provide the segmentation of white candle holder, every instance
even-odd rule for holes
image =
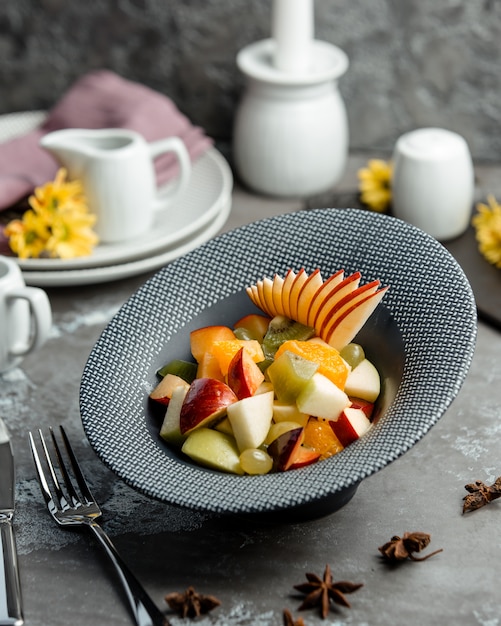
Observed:
[[[333,188],[343,174],[348,154],[348,125],[345,107],[338,89],[338,80],[347,70],[349,63],[347,55],[339,48],[326,42],[313,40],[311,44],[309,68],[302,72],[285,72],[277,68],[274,63],[276,43],[272,38],[251,44],[237,54],[237,65],[247,80],[247,86],[236,114],[233,137],[233,149],[235,166],[242,181],[255,191],[271,195],[289,197],[304,197],[323,193]]]

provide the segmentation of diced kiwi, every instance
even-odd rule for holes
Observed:
[[[179,359],[177,359],[169,362],[157,371],[157,375],[162,378],[166,375],[170,373],[178,376],[190,384],[196,378],[198,365],[196,363]]]
[[[288,404],[294,403],[296,399],[318,368],[318,364],[308,360],[292,352],[286,350],[267,368],[267,375],[272,383],[277,398],[280,402]]]
[[[304,341],[311,338],[315,335],[315,329],[283,316],[279,315],[274,317],[271,321],[263,340],[263,351],[267,359],[273,359],[276,352],[280,345],[287,340],[295,340]]]

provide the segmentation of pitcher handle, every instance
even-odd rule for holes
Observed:
[[[179,175],[174,183],[169,182],[157,189],[157,193],[154,205],[155,210],[160,209],[177,197],[187,188],[191,174],[191,162],[189,154],[183,141],[177,137],[171,137],[153,142],[149,143],[149,149],[152,160],[164,153],[172,152],[176,155],[179,165]]]
[[[25,287],[12,291],[8,296],[8,300],[24,299],[28,302],[30,310],[30,316],[33,322],[33,328],[27,342],[12,346],[9,351],[9,354],[14,357],[25,356],[42,345],[48,338],[52,323],[52,315],[50,303],[46,293],[41,289],[34,287]]]

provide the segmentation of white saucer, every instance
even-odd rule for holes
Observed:
[[[165,211],[159,211],[151,231],[131,242],[98,245],[91,256],[65,260],[57,259],[15,259],[23,271],[53,271],[100,268],[106,265],[114,266],[154,255],[158,256],[173,246],[182,247],[182,243],[190,236],[196,237],[201,228],[212,223],[226,206],[231,195],[233,180],[231,170],[227,162],[215,148],[211,148],[194,163],[189,186],[177,205]],[[42,111],[35,111],[0,115],[0,143],[32,130],[42,123],[47,114]]]
[[[126,278],[158,269],[177,258],[189,252],[217,235],[227,220],[231,210],[231,196],[221,205],[218,216],[208,225],[204,227],[194,236],[188,237],[177,246],[171,247],[157,254],[145,258],[119,264],[88,268],[64,270],[23,271],[23,276],[27,285],[43,287],[55,287],[72,286],[103,283]]]

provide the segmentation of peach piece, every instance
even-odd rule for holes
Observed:
[[[196,361],[199,362],[204,354],[212,350],[212,345],[217,341],[236,339],[232,329],[226,326],[216,325],[211,325],[194,330],[190,334],[190,346],[191,352]]]
[[[268,329],[271,319],[270,317],[258,314],[250,314],[241,318],[234,324],[234,328],[243,328],[245,329],[258,340],[262,341]]]

